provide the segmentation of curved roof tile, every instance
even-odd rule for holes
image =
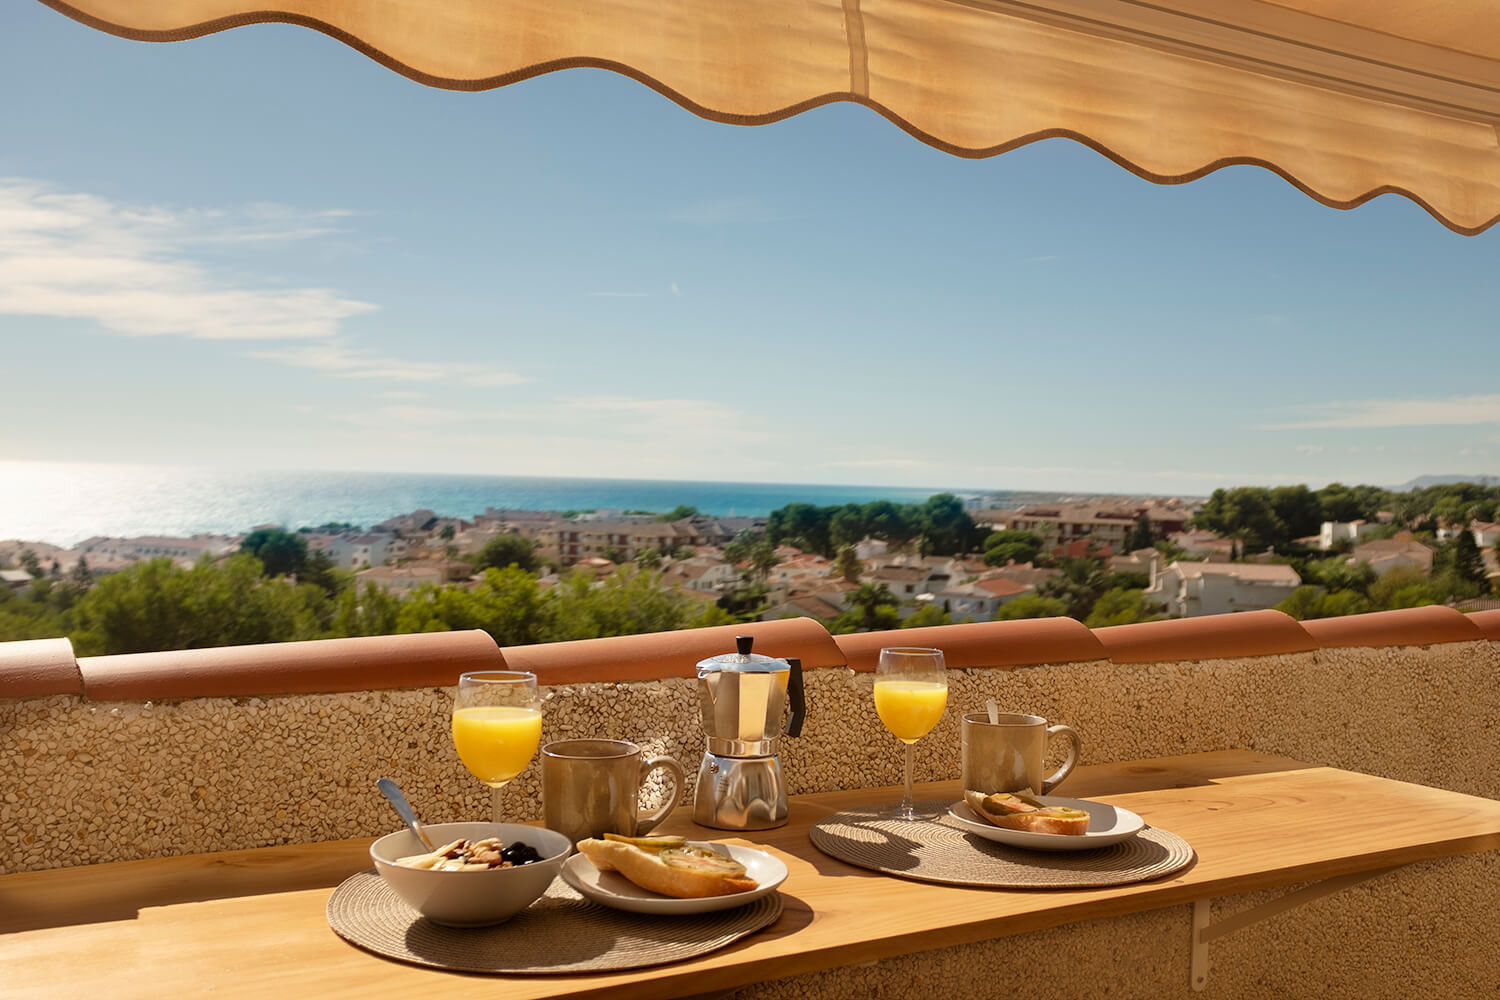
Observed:
[[[880,648],[894,646],[920,646],[942,649],[948,667],[992,667],[1104,660],[1107,655],[1094,633],[1072,618],[1049,618],[939,626],[842,635],[833,637],[852,668],[863,671],[874,671]]]
[[[1297,621],[1280,611],[1268,610],[1178,619],[1099,628],[1094,632],[1112,660],[1124,663],[1139,663],[1223,659],[1308,651],[1319,647]]]
[[[1441,606],[1429,606],[1334,618],[1304,621],[1302,626],[1323,647],[1417,646],[1451,642],[1474,641],[1485,638],[1485,633],[1467,616],[1452,608]]]
[[[504,656],[487,633],[477,630],[321,640],[80,658],[84,694],[91,700],[150,700],[330,692],[455,685],[462,671],[506,669]]]
[[[0,698],[33,698],[59,694],[82,694],[83,688],[79,667],[70,641],[65,638],[50,638],[0,643]]]
[[[755,636],[753,652],[775,657],[800,656],[804,669],[844,665],[843,655],[823,626],[811,618],[790,619],[598,639],[568,641],[505,648],[505,660],[510,668],[535,672],[543,685],[603,681],[630,681],[696,676],[696,663],[708,657],[735,652],[737,635]]]

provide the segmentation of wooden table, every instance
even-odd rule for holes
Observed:
[[[382,998],[483,996],[652,998],[690,995],[885,957],[1289,884],[1351,876],[1418,861],[1500,848],[1500,802],[1240,750],[1078,768],[1066,793],[1120,804],[1186,839],[1198,853],[1195,865],[1161,881],[1103,889],[1027,892],[947,887],[892,878],[844,864],[818,852],[807,838],[811,824],[839,809],[900,797],[893,789],[795,796],[788,826],[743,838],[780,855],[789,866],[784,913],[776,924],[727,949],[690,962],[632,972],[562,977],[489,977],[446,973],[385,960],[346,944],[327,927],[323,909],[334,885],[369,865],[366,839],[118,863],[0,877],[0,993],[54,997],[258,995]],[[702,839],[728,839],[724,833],[695,827],[681,809],[662,829]],[[958,798],[956,782],[918,786],[921,798]],[[1308,822],[1309,809],[1355,819],[1335,824]]]

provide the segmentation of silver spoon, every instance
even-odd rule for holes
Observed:
[[[399,786],[393,779],[382,778],[377,781],[377,786],[390,802],[411,831],[430,852],[436,848],[423,829],[409,803]]]

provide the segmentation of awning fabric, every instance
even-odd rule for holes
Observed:
[[[1231,163],[1269,167],[1324,204],[1347,209],[1388,191],[1407,195],[1456,232],[1474,235],[1500,220],[1500,6],[1483,0],[940,0],[273,0],[40,0],[85,24],[138,41],[178,41],[255,22],[288,22],[321,30],[423,84],[465,91],[494,88],[557,69],[590,65],[629,75],[708,119],[743,124],[768,123],[838,99],[866,104],[923,141],[957,155],[982,158],[1046,137],[1072,137],[1158,184],[1190,181]]]

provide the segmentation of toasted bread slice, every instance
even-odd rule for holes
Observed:
[[[964,790],[965,804],[978,816],[998,827],[1022,831],[1076,836],[1087,833],[1090,819],[1088,812],[1063,806],[1047,806],[1030,797],[1006,793],[998,793],[987,796],[978,791]]]
[[[759,882],[745,875],[743,866],[726,858],[723,865],[695,865],[685,859],[670,864],[662,857],[676,858],[677,852],[671,849],[661,852],[648,850],[620,841],[588,839],[578,842],[577,848],[601,871],[615,870],[635,884],[649,891],[676,898],[701,898],[745,892],[759,887]]]

